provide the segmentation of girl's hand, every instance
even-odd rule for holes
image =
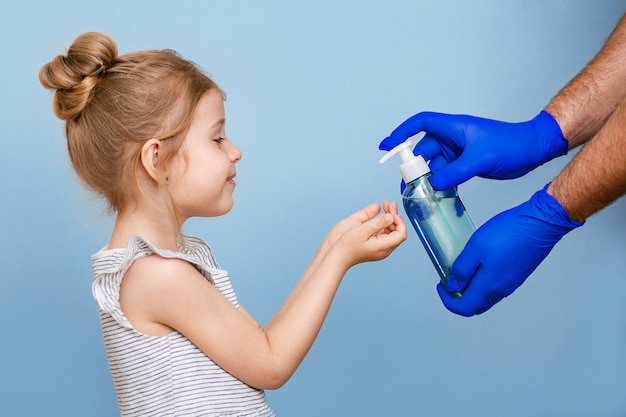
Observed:
[[[380,206],[376,204],[369,205],[341,221],[330,231],[325,240],[326,244],[341,251],[350,266],[364,262],[380,260],[386,257],[406,239],[406,228],[402,219],[399,215],[397,203],[390,203],[386,201],[381,205],[385,214],[375,217],[380,211]]]
[[[327,235],[323,242],[327,247],[328,249],[333,246],[336,241],[347,231],[353,228],[361,225],[377,215],[380,211],[380,205],[373,203],[354,213],[336,224]],[[382,205],[385,213],[390,213],[394,215],[398,215],[397,203],[389,203],[388,201],[384,201]]]

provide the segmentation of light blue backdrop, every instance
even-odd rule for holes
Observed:
[[[106,244],[111,222],[99,203],[79,187],[68,164],[61,123],[51,114],[50,95],[36,80],[40,66],[65,49],[79,32],[101,30],[117,39],[121,52],[147,48],[174,48],[206,69],[229,94],[226,106],[229,136],[243,150],[233,211],[224,218],[194,220],[185,226],[186,233],[202,236],[212,244],[222,265],[229,270],[242,303],[263,323],[271,317],[292,288],[326,231],[338,220],[370,202],[399,198],[399,175],[394,164],[379,166],[378,142],[403,119],[420,110],[467,113],[513,121],[529,119],[595,54],[625,8],[623,0],[439,1],[161,1],[1,1],[0,10],[1,67],[0,126],[3,154],[0,170],[1,204],[0,341],[0,416],[113,416],[117,411],[91,291],[90,255]],[[625,203],[620,200],[564,239],[522,288],[484,315],[467,319],[446,312],[435,292],[437,277],[412,229],[408,240],[385,261],[358,266],[348,273],[317,342],[294,377],[282,388],[267,395],[280,416],[520,416],[617,417],[626,414],[626,238]],[[473,179],[459,189],[477,224],[525,200],[563,168],[569,156],[546,165],[522,179],[504,182]]]

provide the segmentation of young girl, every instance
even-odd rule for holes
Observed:
[[[194,216],[221,216],[232,208],[237,163],[243,155],[225,134],[224,92],[196,66],[170,50],[154,50],[118,55],[115,41],[105,34],[90,32],[79,35],[64,56],[58,56],[40,70],[39,78],[44,87],[54,91],[53,108],[56,116],[65,121],[69,154],[75,171],[88,188],[103,196],[117,217],[108,246],[92,256],[94,273],[93,294],[98,304],[107,355],[121,415],[128,416],[274,416],[262,390],[280,388],[296,370],[317,336],[340,282],[350,266],[387,257],[406,237],[406,227],[397,212],[397,204],[382,203],[384,213],[373,203],[339,222],[327,235],[292,293],[268,324],[262,328],[238,302],[226,271],[219,267],[209,246],[201,239],[181,234],[182,223]]]

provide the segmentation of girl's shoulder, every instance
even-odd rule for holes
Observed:
[[[219,270],[220,268],[217,262],[210,246],[201,238],[189,236],[182,236],[178,251],[174,251],[157,247],[142,237],[137,235],[133,235],[129,239],[126,247],[110,249],[106,247],[91,256],[94,275],[124,273],[134,263],[139,259],[153,255],[158,255],[154,258],[160,258],[161,261],[155,259],[150,263],[161,263],[165,260],[171,260],[176,259],[188,262],[204,269],[213,270]]]
[[[181,252],[195,259],[201,260],[204,265],[214,269],[221,269],[216,259],[215,258],[213,250],[209,244],[199,237],[187,236],[182,235],[180,246],[179,248]]]
[[[140,236],[135,235],[130,238],[126,247],[122,248],[103,248],[92,256],[92,267],[94,278],[92,285],[92,294],[101,309],[115,317],[117,321],[128,327],[131,327],[121,310],[119,302],[122,282],[128,274],[139,276],[154,280],[167,280],[177,277],[200,274],[224,294],[233,293],[229,298],[232,302],[236,301],[227,271],[221,269],[215,260],[211,247],[201,238],[185,236],[181,239],[180,251],[173,251],[157,247]]]

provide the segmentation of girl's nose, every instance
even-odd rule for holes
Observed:
[[[230,157],[234,164],[235,163],[242,159],[242,153],[240,149],[235,145],[231,143],[231,148],[229,152]]]

